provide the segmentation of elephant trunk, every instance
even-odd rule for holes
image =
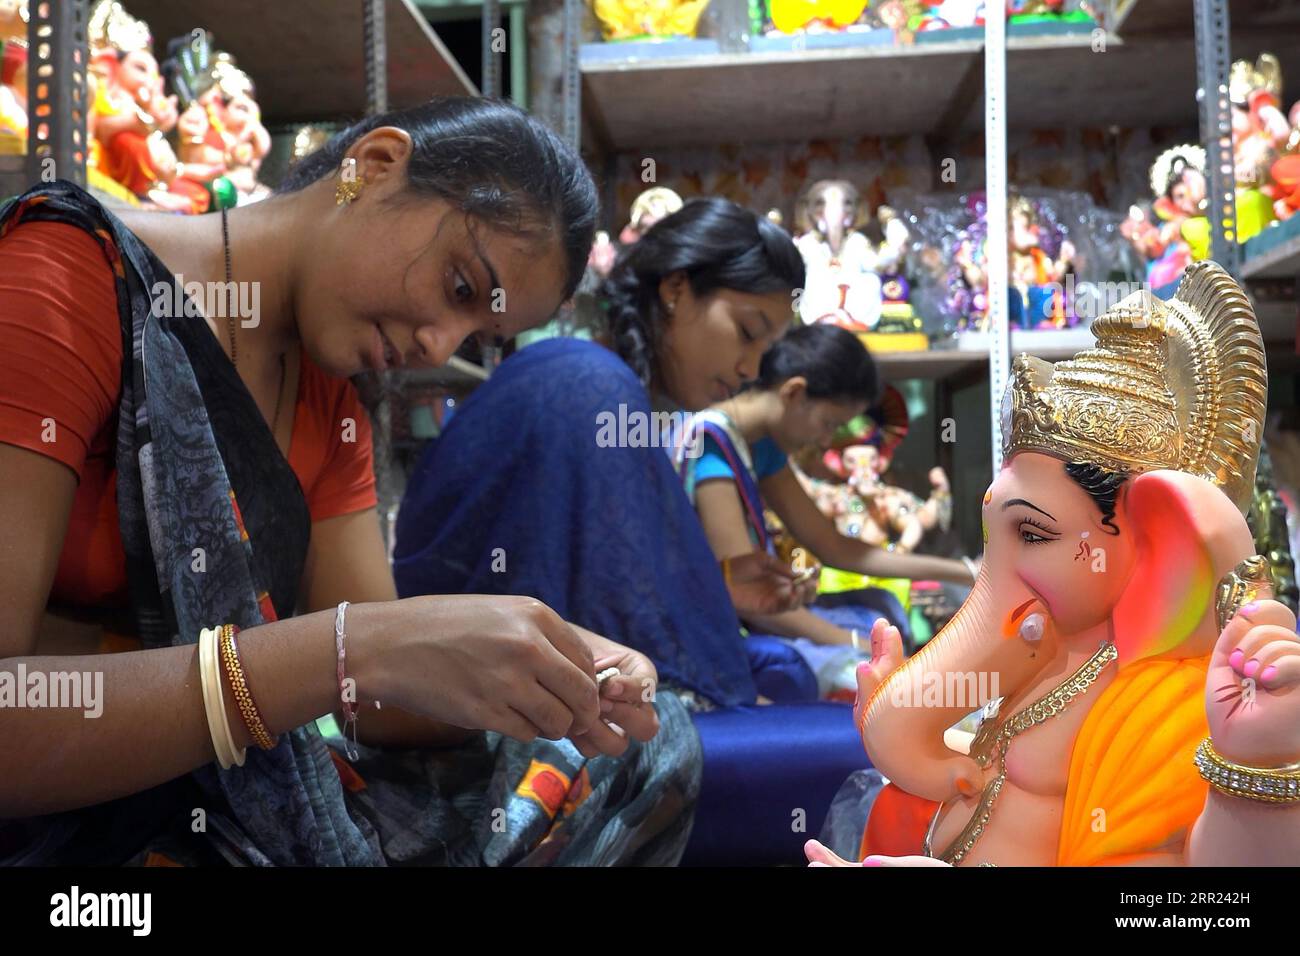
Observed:
[[[1018,633],[1019,626],[1030,614],[1046,612],[1030,593],[1018,598],[1010,615],[998,609],[1007,607],[1007,591],[991,586],[987,564],[956,615],[931,642],[884,680],[868,702],[863,719],[863,741],[873,764],[889,779],[907,792],[935,801],[946,801],[959,793],[972,794],[982,787],[983,773],[971,757],[952,751],[944,743],[944,731],[991,700],[1009,695],[1039,672],[1050,655],[1043,652],[1031,657]]]
[[[846,225],[847,199],[842,189],[830,188],[824,194],[823,220],[820,224],[822,232],[826,239],[832,255],[837,256],[841,253],[844,244]]]

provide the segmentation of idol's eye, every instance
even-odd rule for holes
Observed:
[[[1020,522],[1018,532],[1022,540],[1027,544],[1036,544],[1045,543],[1057,540],[1057,534],[1045,526],[1031,519],[1025,518]]]

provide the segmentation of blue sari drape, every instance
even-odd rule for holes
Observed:
[[[394,571],[400,594],[458,593],[525,594],[540,599],[566,619],[639,650],[654,660],[662,681],[688,689],[723,707],[754,702],[756,692],[730,597],[702,529],[653,427],[624,435],[646,439],[636,448],[627,440],[606,448],[606,438],[618,438],[619,422],[653,422],[650,396],[624,361],[596,343],[555,338],[530,346],[509,358],[460,408],[440,438],[425,452],[409,484],[396,527]]]

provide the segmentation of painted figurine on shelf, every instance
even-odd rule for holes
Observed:
[[[0,0],[0,44],[13,40],[21,41],[25,45],[28,40],[29,5],[28,0]]]
[[[790,34],[805,31],[840,31],[859,21],[868,5],[868,0],[769,0],[769,15],[774,27],[782,33]]]
[[[1144,291],[1131,295],[1093,323],[1098,345],[1056,365],[1025,355],[1016,358],[1003,402],[1003,467],[983,498],[985,556],[974,589],[947,627],[917,656],[905,662],[894,634],[875,635],[873,661],[860,671],[858,719],[867,753],[893,788],[876,802],[930,823],[885,833],[868,821],[863,850],[868,857],[888,838],[893,860],[870,860],[876,865],[1285,865],[1300,859],[1300,642],[1293,613],[1271,597],[1267,559],[1257,555],[1244,514],[1251,500],[1268,393],[1264,346],[1247,296],[1221,268],[1205,260],[1190,267],[1174,299],[1164,303]],[[952,689],[952,677],[988,676],[987,686],[933,697],[931,684]],[[981,705],[982,718],[974,734],[949,729]],[[810,842],[809,859],[834,865],[853,865]]]
[[[690,37],[695,35],[699,19],[708,5],[709,0],[592,0],[592,9],[600,23],[604,40],[619,40]]]
[[[163,63],[169,86],[180,103],[182,111],[177,125],[178,153],[182,165],[170,188],[172,193],[184,200],[191,214],[201,214],[213,209],[230,208],[238,204],[238,191],[227,174],[227,141],[223,134],[216,107],[221,95],[217,85],[219,55],[212,49],[211,34],[197,30],[191,34],[171,40],[168,45],[168,59]]]
[[[929,475],[932,489],[930,497],[924,501],[910,491],[886,484],[883,477],[891,461],[872,443],[848,446],[840,453],[843,466],[847,472],[846,487],[850,495],[862,503],[859,534],[854,535],[864,541],[904,553],[914,552],[925,534],[937,527],[946,531],[951,519],[951,493],[947,476],[941,468],[932,468]],[[850,514],[856,511],[850,498]]]
[[[588,267],[601,279],[607,278],[617,258],[617,248],[606,231],[600,229],[596,234],[588,259]]]
[[[254,97],[254,85],[246,73],[238,68],[230,54],[218,53],[212,66],[213,86],[208,96],[208,111],[225,142],[225,156],[226,174],[237,190],[239,206],[259,201],[270,195],[270,189],[258,180],[260,168],[271,147],[270,134],[262,124],[260,108]]]
[[[28,132],[27,93],[27,73],[28,51],[25,40],[12,39],[0,40],[0,155],[25,154]]]
[[[1019,313],[1023,328],[1061,328],[1067,326],[1067,305],[1064,300],[1063,284],[1066,274],[1072,269],[1075,252],[1073,244],[1067,239],[1061,242],[1055,255],[1049,255],[1042,246],[1042,231],[1037,210],[1032,202],[1024,197],[1015,197],[1010,204],[1008,213],[1010,239],[1009,292],[1013,294],[1010,308],[1012,317]]]
[[[1277,219],[1283,221],[1291,219],[1300,208],[1300,100],[1291,106],[1287,119],[1290,129],[1279,158],[1270,166],[1269,176],[1271,183],[1267,191],[1273,202],[1274,213]]]
[[[1208,256],[1209,226],[1205,213],[1207,190],[1205,149],[1197,145],[1183,144],[1166,150],[1157,157],[1150,170],[1150,183],[1155,200],[1151,207],[1160,224],[1153,222],[1141,208],[1133,206],[1120,231],[1147,260],[1146,282],[1153,288],[1158,289],[1177,281],[1189,264]]]
[[[1273,201],[1268,192],[1270,169],[1290,136],[1291,126],[1281,108],[1282,81],[1280,64],[1275,56],[1264,52],[1253,64],[1247,60],[1234,61],[1230,70],[1229,95],[1232,105],[1232,120],[1238,242],[1244,242],[1261,232],[1275,217]]]
[[[675,191],[666,187],[653,187],[640,193],[631,205],[629,223],[620,231],[619,242],[624,246],[634,244],[657,222],[682,208],[683,200]]]
[[[797,306],[805,323],[828,322],[855,332],[872,331],[880,321],[883,301],[880,273],[897,274],[901,269],[908,244],[908,232],[901,219],[883,206],[884,241],[877,247],[860,229],[867,221],[857,189],[845,180],[822,180],[813,184],[798,207],[796,244],[807,266],[806,286]]]
[[[177,156],[165,136],[174,129],[178,118],[175,99],[164,92],[159,66],[151,51],[152,41],[148,26],[125,11],[115,0],[102,0],[91,13],[88,29],[91,58],[89,78],[93,101],[88,118],[90,141],[87,172],[90,183],[126,201],[152,201],[165,208],[174,208],[166,192],[177,174]]]

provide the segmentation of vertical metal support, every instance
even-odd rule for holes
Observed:
[[[34,1],[30,5],[29,24],[28,104],[29,122],[26,185],[56,177],[82,185],[86,184],[88,93],[86,73],[88,62],[87,34],[88,0],[65,0],[61,2]]]
[[[370,114],[386,112],[388,108],[387,77],[387,54],[385,0],[361,0],[363,7],[363,36],[366,78],[367,110]]]
[[[582,0],[563,0],[564,22],[564,41],[562,87],[562,136],[576,150],[580,148],[581,86],[579,48],[584,10]]]
[[[987,213],[986,263],[988,279],[989,370],[993,477],[997,476],[1001,467],[1001,402],[1009,377],[1011,351],[1008,310],[1007,137],[1006,100],[1006,21],[1002,6],[998,4],[985,19],[985,158]]]
[[[374,406],[372,441],[374,448],[374,463],[381,530],[391,563],[396,512],[400,501],[400,491],[396,486],[393,463],[393,396],[398,386],[390,371],[377,372],[378,396]],[[363,40],[366,81],[367,113],[373,115],[388,110],[385,0],[361,0],[363,7]]]
[[[528,80],[528,37],[526,17],[526,7],[524,3],[515,3],[509,9],[509,15],[511,98],[515,105],[525,110],[529,109]]]
[[[497,38],[495,33],[500,27],[500,0],[482,0],[482,57],[481,66],[482,72],[480,88],[482,96],[492,98],[500,98],[502,89],[501,53],[493,48]]]
[[[1208,178],[1207,214],[1210,221],[1212,258],[1235,276],[1240,266],[1241,251],[1237,236],[1231,105],[1229,95],[1230,45],[1228,0],[1195,0],[1194,8],[1201,140],[1205,147]]]

